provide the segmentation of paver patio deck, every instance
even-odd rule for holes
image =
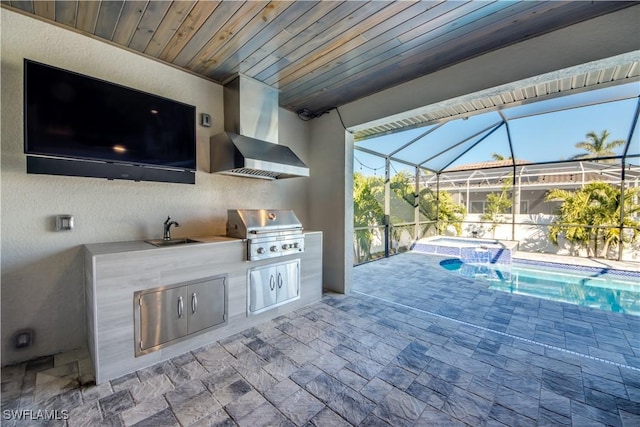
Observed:
[[[554,425],[591,426],[640,426],[639,318],[489,290],[485,285],[447,273],[423,255],[405,254],[354,268],[354,291],[348,295],[327,294],[320,302],[179,357],[98,386],[79,382],[86,374],[87,350],[56,355],[2,369],[2,426],[44,425],[41,421],[19,420],[5,416],[6,411],[67,410],[68,420],[49,421],[46,425],[207,426],[222,425],[259,426],[347,426],[515,426]]]

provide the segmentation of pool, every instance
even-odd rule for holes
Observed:
[[[640,272],[635,272],[601,268],[574,266],[575,265],[519,260],[514,260],[510,266],[473,263],[466,263],[459,259],[447,259],[439,262],[443,268],[464,276],[488,282],[492,289],[597,308],[608,311],[626,313],[640,316]]]
[[[517,249],[517,242],[511,241],[501,241],[493,239],[483,239],[436,236],[420,239],[412,246],[411,251],[432,254],[454,256],[468,263],[478,263],[501,264],[507,265],[511,263],[512,253]]]

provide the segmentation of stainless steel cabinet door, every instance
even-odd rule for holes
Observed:
[[[187,300],[185,305],[188,316],[188,333],[190,334],[225,322],[225,305],[226,285],[224,277],[214,279],[188,285],[187,288]]]
[[[249,308],[250,312],[255,312],[264,308],[275,304],[277,296],[277,267],[269,267],[253,270],[251,271],[249,277]]]
[[[299,295],[299,263],[298,261],[280,265],[277,268],[277,284],[278,288],[277,297],[277,303],[283,302],[296,297]]]
[[[164,343],[185,335],[187,332],[187,320],[186,289],[182,287],[144,294],[140,296],[140,350],[144,350]]]

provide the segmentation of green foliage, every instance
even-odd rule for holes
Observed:
[[[354,202],[354,227],[361,227],[382,224],[384,219],[384,204],[379,201],[381,191],[384,196],[384,182],[382,178],[376,177],[366,177],[359,173],[354,173],[354,190],[353,194]]]
[[[625,144],[625,140],[616,140],[609,142],[606,141],[610,134],[607,130],[603,130],[599,136],[596,132],[592,131],[586,134],[587,140],[575,144],[575,147],[586,151],[586,153],[579,154],[573,157],[573,159],[588,159],[600,157],[606,157],[615,156],[614,148],[621,146]],[[610,162],[614,160],[601,161],[604,162]]]
[[[420,201],[419,208],[421,216],[432,222],[426,226],[428,227],[423,231],[427,231],[430,227],[435,226],[437,230],[438,234],[444,234],[449,227],[453,227],[456,231],[456,235],[460,235],[462,231],[462,222],[467,213],[464,206],[455,202],[450,193],[443,191],[439,191],[439,205],[438,207],[436,193],[428,189],[422,189],[420,193]]]
[[[491,157],[493,161],[500,161],[509,160],[513,160],[513,157],[511,156],[506,157],[503,155],[499,153],[492,153]]]
[[[384,195],[384,183],[382,179],[377,177],[366,177],[359,173],[354,173],[354,189],[353,193],[354,203],[354,227],[365,227],[379,225],[384,223],[384,205],[378,199],[381,186]],[[373,233],[371,229],[355,230],[355,240],[356,260],[365,261],[369,261],[371,254],[371,243],[374,237]]]
[[[446,192],[440,192],[439,211],[436,207],[436,193],[427,188],[421,189],[419,193],[415,194],[415,185],[410,175],[405,172],[399,172],[390,179],[391,196],[390,201],[390,224],[397,224],[414,222],[415,215],[414,208],[417,196],[418,206],[420,217],[432,222],[426,225],[424,232],[435,225],[439,233],[443,233],[449,226],[453,227],[458,235],[462,232],[461,224],[466,214],[465,206],[455,203],[451,195]],[[383,178],[375,176],[366,176],[356,172],[354,176],[354,227],[372,227],[384,225],[384,204],[385,184]],[[356,259],[363,261],[369,260],[371,256],[370,251],[374,233],[369,230],[356,230]]]
[[[624,200],[621,202],[621,192],[619,187],[603,182],[593,182],[586,185],[582,188],[573,192],[559,189],[550,190],[545,197],[545,201],[563,201],[555,212],[556,218],[549,228],[549,237],[552,242],[557,245],[561,236],[574,245],[588,249],[588,253],[598,257],[598,243],[602,243],[600,256],[606,257],[610,246],[616,247],[621,243],[630,243],[636,241],[640,233],[640,222],[635,219],[640,211],[640,206],[636,201],[640,192],[640,188],[630,188],[624,190]],[[631,229],[631,235],[621,235],[620,223],[621,209],[624,205],[623,227]]]
[[[500,193],[491,193],[486,196],[485,211],[481,216],[481,220],[491,222],[492,224],[490,228],[493,236],[498,224],[506,222],[505,214],[510,213],[513,203],[511,196],[512,182],[512,175],[509,175],[504,181]]]

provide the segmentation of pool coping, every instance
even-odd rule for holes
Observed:
[[[616,276],[629,277],[635,277],[640,278],[640,271],[625,270],[621,269],[599,266],[598,267],[592,266],[578,265],[548,261],[534,260],[522,258],[514,258],[513,261],[520,265],[540,266],[565,269],[570,271],[593,272],[611,274]]]
[[[513,253],[513,260],[519,262],[523,260],[528,261],[534,261],[546,263],[561,264],[578,267],[590,267],[594,268],[618,270],[630,272],[640,273],[640,262],[624,261],[611,260],[600,258],[574,257],[575,256],[517,251]]]

